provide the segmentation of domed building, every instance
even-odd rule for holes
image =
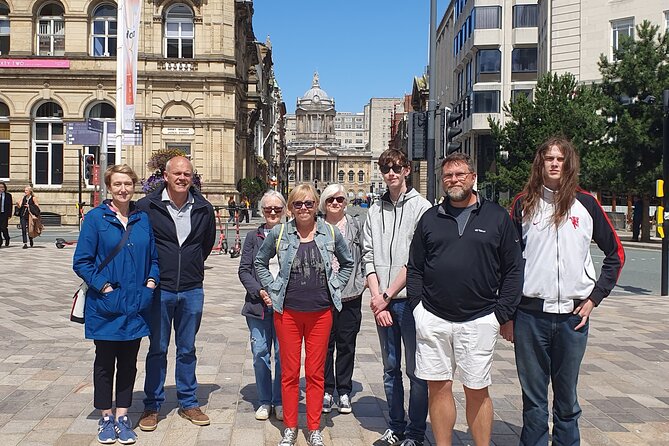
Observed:
[[[287,155],[290,163],[289,174],[289,183],[291,187],[298,183],[311,182],[321,191],[329,184],[337,182],[343,184],[350,195],[369,190],[369,173],[371,156],[368,149],[362,150],[351,150],[342,146],[340,139],[336,137],[335,127],[336,111],[334,98],[330,97],[321,87],[318,73],[314,73],[311,88],[306,91],[303,96],[297,99],[295,115],[286,115],[287,124]],[[344,170],[354,169],[357,175],[344,176]]]

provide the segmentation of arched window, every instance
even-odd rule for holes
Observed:
[[[191,9],[187,6],[183,4],[175,4],[168,9],[166,13],[164,34],[165,38],[165,54],[167,58],[179,58],[192,59],[194,56],[194,15]]]
[[[0,179],[8,180],[10,175],[10,134],[9,113],[9,109],[6,104],[0,102]]]
[[[348,173],[348,182],[350,183],[354,182],[354,171],[352,170],[351,169]]]
[[[344,176],[345,174],[343,170],[340,170],[338,173],[338,181],[339,183],[343,183],[344,181]]]
[[[361,169],[358,173],[358,181],[359,183],[363,183],[364,181],[364,173]]]
[[[4,56],[8,55],[10,48],[10,22],[8,17],[10,12],[9,8],[5,2],[0,0],[0,56]]]
[[[65,35],[64,8],[58,3],[46,3],[40,10],[38,14],[38,26],[37,39],[38,55],[49,56],[63,56],[65,53]]]
[[[63,157],[64,131],[62,119],[63,113],[62,108],[57,104],[53,102],[47,102],[40,105],[35,112],[33,124],[33,174],[34,184],[39,185],[61,185],[63,181]]]
[[[91,50],[92,56],[99,57],[115,57],[117,50],[117,6],[110,4],[102,4],[96,7],[91,18]]]

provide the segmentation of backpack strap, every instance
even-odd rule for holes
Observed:
[[[284,231],[285,224],[281,224],[280,232],[276,242],[276,244],[275,248],[278,255],[280,243],[282,238],[282,235]]]

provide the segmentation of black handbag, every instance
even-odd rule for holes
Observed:
[[[20,217],[21,212],[21,208],[19,206],[15,206],[14,211],[14,216],[19,217]]]

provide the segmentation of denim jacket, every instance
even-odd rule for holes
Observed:
[[[285,297],[285,293],[290,276],[292,264],[299,248],[300,240],[295,221],[290,222],[275,226],[265,239],[253,263],[261,283],[270,296],[274,310],[283,314],[283,305]],[[341,291],[347,283],[353,269],[353,260],[346,241],[337,228],[319,219],[316,223],[317,227],[314,236],[314,240],[322,258],[325,267],[329,293],[336,309],[340,311],[342,307],[341,300]],[[268,268],[269,260],[277,254],[277,240],[283,226],[283,231],[278,247],[279,272],[275,280]],[[333,273],[331,261],[333,255],[337,257],[340,267],[338,274]]]

